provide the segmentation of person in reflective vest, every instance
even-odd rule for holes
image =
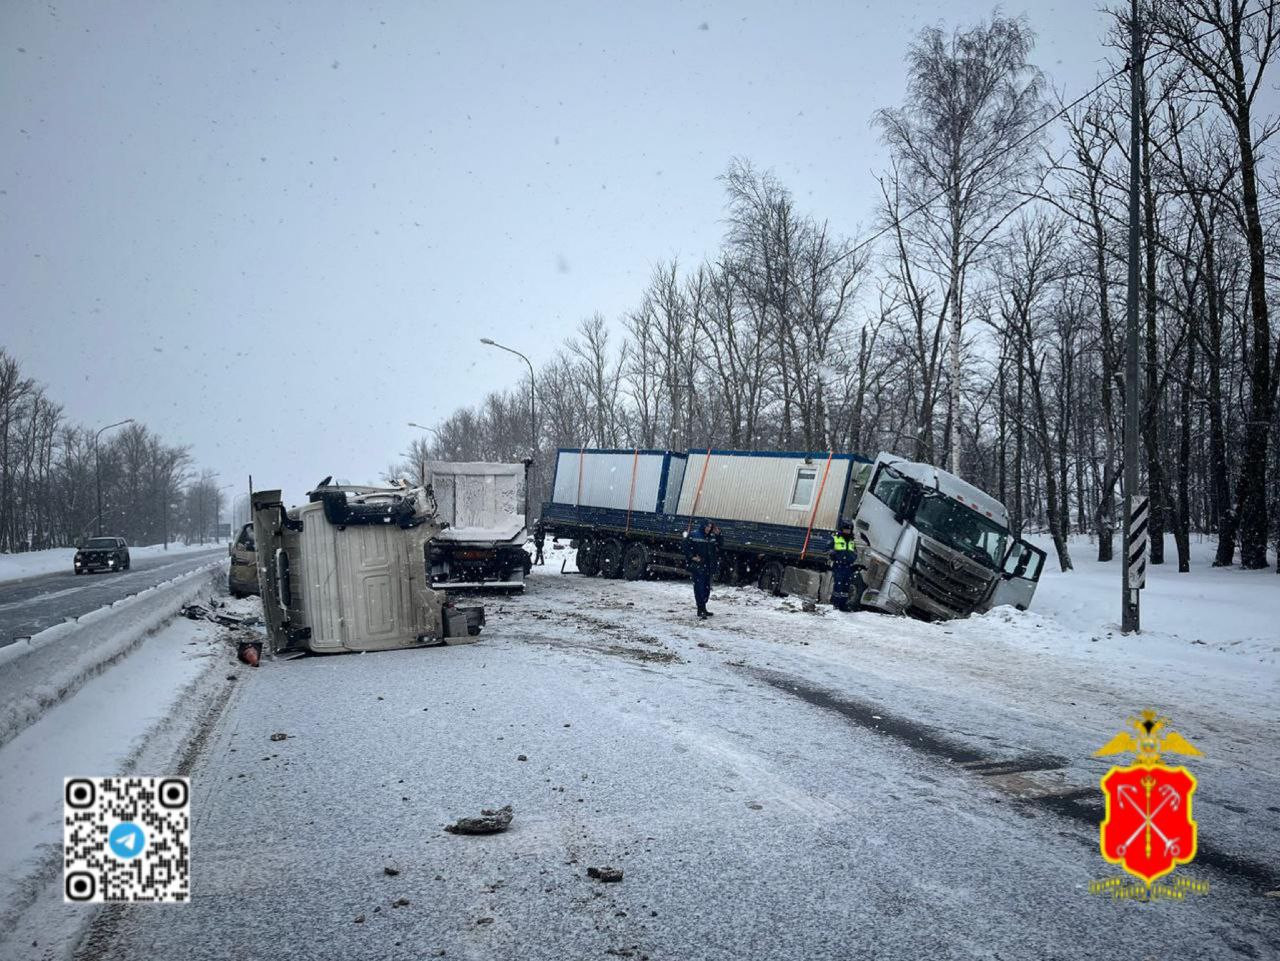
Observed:
[[[858,609],[863,586],[858,569],[856,547],[850,523],[842,520],[838,530],[833,536],[833,547],[831,553],[831,567],[833,576],[832,605],[837,609],[843,611]]]

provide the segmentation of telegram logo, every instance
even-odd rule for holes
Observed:
[[[140,826],[132,822],[124,822],[115,826],[110,832],[108,838],[108,844],[113,854],[119,858],[126,860],[134,858],[142,851],[145,841],[144,834]]]

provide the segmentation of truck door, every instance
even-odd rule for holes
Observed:
[[[990,606],[1011,605],[1022,611],[1029,607],[1042,571],[1046,556],[1045,552],[1022,540],[1015,540],[1010,547],[1004,561],[1001,579],[994,592]]]

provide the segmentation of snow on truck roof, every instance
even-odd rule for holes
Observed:
[[[522,476],[525,471],[524,463],[472,462],[451,462],[428,460],[427,465],[427,472],[435,474],[445,474],[475,476],[500,476],[515,475]]]
[[[984,515],[994,519],[1004,526],[1008,527],[1008,511],[1004,505],[978,488],[942,469],[926,464],[894,459],[889,455],[882,455],[894,469],[930,488],[934,488]]]

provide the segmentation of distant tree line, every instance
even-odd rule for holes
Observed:
[[[12,552],[69,546],[98,532],[125,537],[132,544],[166,543],[180,538],[189,541],[212,536],[223,496],[211,471],[194,475],[188,447],[168,444],[141,423],[128,423],[99,437],[95,459],[95,427],[68,422],[62,408],[36,381],[24,376],[19,361],[0,347],[0,551]],[[101,478],[101,520],[99,524],[97,478]]]
[[[798,205],[776,176],[735,159],[722,177],[728,225],[721,248],[701,263],[658,262],[634,307],[613,327],[597,313],[536,374],[537,484],[545,497],[556,446],[777,448],[875,453],[882,449],[949,467],[1010,505],[1014,527],[1048,530],[1063,569],[1071,566],[1066,537],[1076,531],[1095,535],[1100,559],[1110,560],[1121,516],[1128,219],[1129,84],[1127,4],[1113,15],[1110,65],[1089,95],[1067,103],[1052,100],[1046,78],[1030,63],[1034,36],[1025,20],[1000,16],[970,28],[921,30],[907,50],[908,92],[902,107],[879,110],[872,119],[890,152],[869,242],[853,243]],[[1140,116],[1140,296],[1142,488],[1152,496],[1153,563],[1164,563],[1162,533],[1173,532],[1179,569],[1188,570],[1191,533],[1216,535],[1218,564],[1265,568],[1269,539],[1280,539],[1280,327],[1272,318],[1280,221],[1280,175],[1263,155],[1278,121],[1255,111],[1280,36],[1280,3],[1270,0],[1187,0],[1146,9]],[[422,458],[518,460],[530,451],[528,380],[447,417],[389,472],[415,473]]]

